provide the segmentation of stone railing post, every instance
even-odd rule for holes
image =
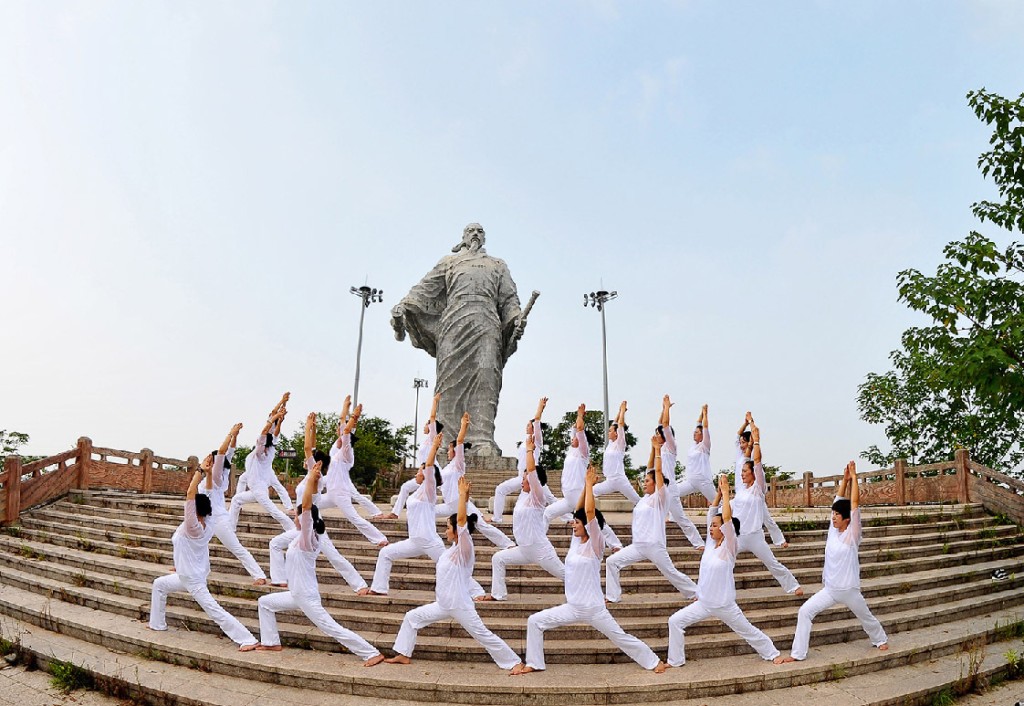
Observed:
[[[970,462],[968,450],[962,448],[955,451],[955,463],[957,479],[957,500],[961,503],[966,503],[970,502],[969,495],[969,468]]]
[[[142,448],[140,455],[140,465],[142,469],[142,482],[140,490],[144,494],[152,493],[153,479],[153,451],[147,448]]]
[[[22,458],[17,455],[12,455],[5,458],[4,467],[6,474],[6,503],[4,520],[6,524],[12,524],[18,520],[20,513],[20,487],[22,471]]]
[[[770,481],[770,500],[772,508],[778,507],[777,494],[777,479],[774,475]]]
[[[803,481],[805,493],[805,507],[812,507],[812,479],[813,477],[811,472],[805,472]]]
[[[906,505],[906,470],[907,464],[905,459],[897,459],[894,464],[895,478],[895,497],[897,505],[901,506]]]
[[[92,452],[93,444],[90,438],[81,436],[78,440],[77,475],[74,486],[77,490],[87,490],[89,487],[89,482],[92,460]]]

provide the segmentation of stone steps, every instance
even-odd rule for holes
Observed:
[[[491,664],[432,663],[417,659],[412,667],[380,666],[367,671],[351,656],[338,657],[312,650],[287,650],[281,653],[238,653],[226,638],[175,630],[153,634],[136,621],[63,603],[52,604],[46,598],[2,586],[0,602],[11,614],[4,628],[28,652],[43,660],[57,658],[72,662],[123,688],[125,696],[140,696],[153,703],[184,704],[309,704],[309,689],[324,692],[312,698],[318,703],[346,706],[372,698],[397,706],[426,700],[439,704],[586,704],[659,702],[689,706],[716,697],[716,703],[737,706],[771,703],[811,703],[827,697],[832,706],[851,704],[925,704],[968,672],[970,659],[975,659],[979,676],[995,675],[1006,668],[1002,653],[1016,643],[997,643],[997,624],[1020,620],[1019,611],[1008,610],[925,629],[893,639],[888,652],[873,650],[865,639],[812,651],[807,661],[778,667],[750,655],[692,660],[686,666],[656,676],[629,664],[563,666],[522,678],[507,678]]]

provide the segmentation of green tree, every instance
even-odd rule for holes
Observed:
[[[28,434],[15,431],[0,430],[0,462],[8,456],[17,454],[20,447],[28,443],[30,438]]]
[[[947,459],[956,447],[968,448],[974,460],[1010,473],[1024,460],[1019,440],[1024,422],[1024,285],[1019,281],[1024,272],[1024,243],[1015,242],[1004,248],[974,230],[964,240],[948,243],[943,252],[946,259],[931,276],[914,269],[903,270],[897,277],[900,301],[931,319],[929,325],[910,328],[902,335],[902,348],[890,354],[895,369],[883,374],[871,373],[858,389],[858,406],[864,421],[884,424],[892,450],[886,454],[874,446],[862,454],[872,462],[887,464],[899,456],[923,463]],[[972,212],[982,222],[988,222],[1012,232],[1024,233],[1024,94],[1012,101],[982,89],[968,93],[968,101],[978,118],[993,128],[989,151],[980,155],[978,164],[984,176],[993,178],[1000,200],[974,202]]]
[[[562,469],[569,444],[569,430],[576,425],[577,411],[573,410],[564,414],[558,423],[544,433],[544,448],[541,455],[541,464],[548,468]],[[590,446],[590,463],[600,468],[602,464],[604,451],[603,442],[604,436],[603,413],[599,410],[588,410],[584,417],[584,426]],[[629,477],[635,477],[639,469],[634,469],[628,453],[625,458],[625,468]],[[631,431],[626,431],[627,453],[638,441]]]

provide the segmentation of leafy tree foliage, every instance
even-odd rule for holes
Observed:
[[[0,462],[9,455],[17,454],[19,448],[29,442],[29,435],[21,432],[14,431],[0,430]]]
[[[1019,439],[1024,427],[1024,288],[1024,243],[1015,242],[1003,248],[978,232],[971,232],[963,241],[950,242],[943,251],[946,259],[931,276],[911,268],[898,273],[899,300],[931,319],[930,325],[910,328],[902,335],[902,348],[890,354],[895,369],[883,374],[871,373],[858,389],[858,407],[865,422],[884,424],[892,448],[888,454],[873,446],[862,454],[872,462],[887,465],[900,456],[920,464],[948,459],[955,447],[967,448],[976,461],[1010,473],[1024,458]],[[975,202],[971,210],[981,221],[1024,234],[1024,94],[1012,101],[981,89],[968,94],[968,101],[978,118],[993,128],[989,151],[980,156],[978,164],[984,176],[993,178],[1000,200]]]

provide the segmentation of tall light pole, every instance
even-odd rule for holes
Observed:
[[[584,307],[595,307],[601,312],[602,332],[603,378],[604,405],[603,410],[604,441],[607,445],[608,437],[609,415],[608,379],[606,322],[604,310],[607,303],[618,296],[617,291],[610,291],[602,290],[584,294]]]
[[[428,387],[428,381],[424,379],[414,378],[414,386],[416,393],[416,405],[414,417],[414,435],[413,454],[414,466],[418,465],[417,462],[416,455],[418,448],[418,402],[420,389]]]
[[[361,297],[362,303],[359,330],[353,400],[353,408],[358,404],[361,350],[363,335],[363,325],[366,307],[367,309],[372,302],[383,302],[382,296],[383,291],[364,285],[360,287],[351,287],[350,292],[355,295]]]

